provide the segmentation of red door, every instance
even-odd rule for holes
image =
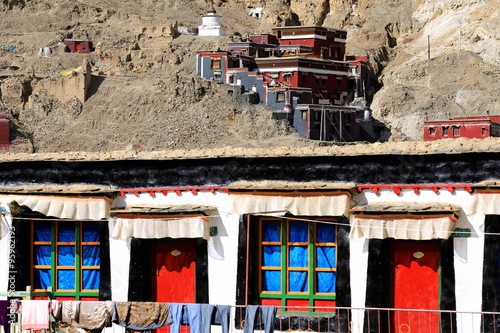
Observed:
[[[439,310],[439,243],[433,241],[429,242],[423,241],[395,241],[393,244],[391,254],[393,264],[392,275],[392,296],[393,308],[400,309],[418,309]],[[399,311],[395,311],[391,325],[393,332],[432,333],[439,332],[439,316],[437,312]]]
[[[153,292],[154,300],[158,302],[185,303],[195,303],[195,242],[187,240],[177,241],[179,240],[170,240],[166,241],[153,243],[153,270]],[[169,332],[169,326],[157,329],[157,333],[165,333]],[[181,332],[189,332],[188,327],[181,325]]]

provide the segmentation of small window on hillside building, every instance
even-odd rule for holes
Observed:
[[[219,58],[212,58],[211,61],[211,68],[214,69],[220,69],[221,67],[221,59]]]
[[[431,136],[435,136],[436,131],[435,127],[429,127],[429,135]]]
[[[281,91],[277,92],[276,93],[276,102],[279,103],[284,103],[285,101],[285,92]]]
[[[443,127],[442,128],[442,133],[443,137],[448,137],[449,127],[445,126]]]
[[[459,137],[460,135],[460,127],[456,126],[453,126],[452,129],[452,133],[453,137]]]

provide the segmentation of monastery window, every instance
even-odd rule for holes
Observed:
[[[436,132],[436,128],[434,127],[429,127],[429,135],[431,136],[435,136]]]
[[[283,91],[280,91],[276,92],[276,102],[279,103],[284,103],[285,101],[285,92]]]
[[[337,229],[334,220],[305,221],[274,218],[259,218],[258,271],[258,292],[263,304],[267,302],[274,304],[279,303],[283,306],[294,304],[312,305],[322,300],[334,300],[336,295],[336,278],[337,246],[336,239]],[[311,312],[320,310],[311,308]]]
[[[459,137],[460,135],[460,127],[458,126],[453,126],[452,129],[452,133],[453,137]]]
[[[443,126],[442,129],[442,133],[443,137],[448,137],[449,127],[447,126]]]
[[[211,58],[211,68],[214,69],[220,69],[221,67],[221,58]]]
[[[483,127],[481,129],[481,134],[483,137],[487,136],[487,128]]]
[[[284,73],[283,76],[284,81],[288,83],[292,82],[291,81],[292,75],[291,73]]]
[[[307,111],[305,110],[301,110],[300,113],[300,120],[302,121],[306,121],[307,119]]]
[[[78,301],[81,297],[98,297],[100,281],[100,238],[97,222],[68,221],[52,220],[31,220],[32,266],[32,284],[35,290],[45,290],[49,287],[53,288],[55,296],[75,297]]]
[[[317,76],[313,76],[313,82],[316,87],[318,84],[318,80]]]

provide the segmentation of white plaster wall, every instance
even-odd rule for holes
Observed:
[[[473,195],[460,188],[451,193],[445,189],[441,189],[436,193],[429,189],[420,189],[420,194],[415,194],[412,189],[403,189],[399,195],[395,194],[391,188],[387,189],[380,189],[378,194],[372,193],[371,190],[366,190],[354,196],[355,202],[360,205],[381,202],[415,202],[419,203],[430,202],[445,204],[455,204],[462,208],[456,228],[471,228],[471,236],[467,238],[454,238],[454,256],[456,292],[456,301],[457,311],[472,312],[480,312],[482,300],[482,280],[484,245],[484,235],[482,231],[485,216],[481,214],[472,215],[469,211],[473,201]],[[351,278],[352,300],[353,307],[364,304],[366,289],[367,265],[363,264],[367,259],[351,239]],[[464,314],[457,317],[457,323],[464,332],[480,332],[480,316],[469,313]],[[364,267],[352,267],[360,264]],[[364,292],[357,292],[358,287]],[[353,274],[362,274],[357,276]]]
[[[363,332],[364,310],[355,310],[358,309],[362,309],[365,307],[367,280],[368,254],[368,240],[364,238],[360,239],[350,239],[350,262],[351,290],[351,305],[353,309],[352,313],[351,330],[354,333]]]

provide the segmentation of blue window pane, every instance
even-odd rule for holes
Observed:
[[[64,266],[75,266],[75,247],[73,246],[58,246],[58,248],[57,265]]]
[[[335,293],[336,275],[334,272],[317,272],[317,292],[320,293]]]
[[[262,241],[267,242],[279,242],[280,240],[281,228],[280,229],[281,222],[277,220],[263,220],[262,223]]]
[[[336,248],[327,246],[329,247],[324,246],[326,247],[317,247],[316,250],[316,267],[321,268],[335,268],[336,266]]]
[[[335,225],[331,224],[321,223],[317,223],[316,226],[316,242],[321,243],[334,243],[336,242]]]
[[[84,245],[82,246],[83,266],[100,266],[101,264],[101,256],[98,245]]]
[[[281,261],[281,247],[279,246],[263,246],[263,266],[277,267],[281,265],[280,263]]]
[[[289,291],[292,292],[307,292],[308,290],[308,276],[307,272],[303,272],[291,271],[289,273]]]
[[[277,292],[281,291],[280,283],[281,279],[281,276],[280,271],[263,271],[262,274],[262,291]]]
[[[51,265],[51,248],[49,245],[45,245],[41,246],[37,245],[36,247],[35,245],[35,260],[34,264],[37,265]]]
[[[57,280],[58,280],[57,284],[57,288],[59,289],[70,290],[74,290],[75,288],[75,271],[71,270],[58,270],[57,273]]]
[[[289,249],[289,266],[292,267],[308,267],[308,247],[306,246],[290,246]]]
[[[51,274],[51,270],[49,269],[36,269],[34,273],[34,288],[37,289],[46,289],[51,286],[51,279],[50,281]]]
[[[75,242],[75,224],[73,223],[63,222],[65,223],[59,223],[58,226],[58,241],[61,242]]]
[[[85,242],[99,242],[100,239],[99,234],[99,229],[98,231],[99,226],[98,223],[94,222],[86,222],[88,223],[83,223],[82,241]]]
[[[308,223],[303,221],[289,221],[289,242],[308,242]]]
[[[35,221],[34,224],[34,241],[39,242],[37,241],[46,242],[50,242],[51,240],[52,229],[51,222],[43,221]]]
[[[84,269],[83,272],[82,282],[83,290],[95,290],[99,289],[100,278],[100,274],[99,270],[90,270]]]

